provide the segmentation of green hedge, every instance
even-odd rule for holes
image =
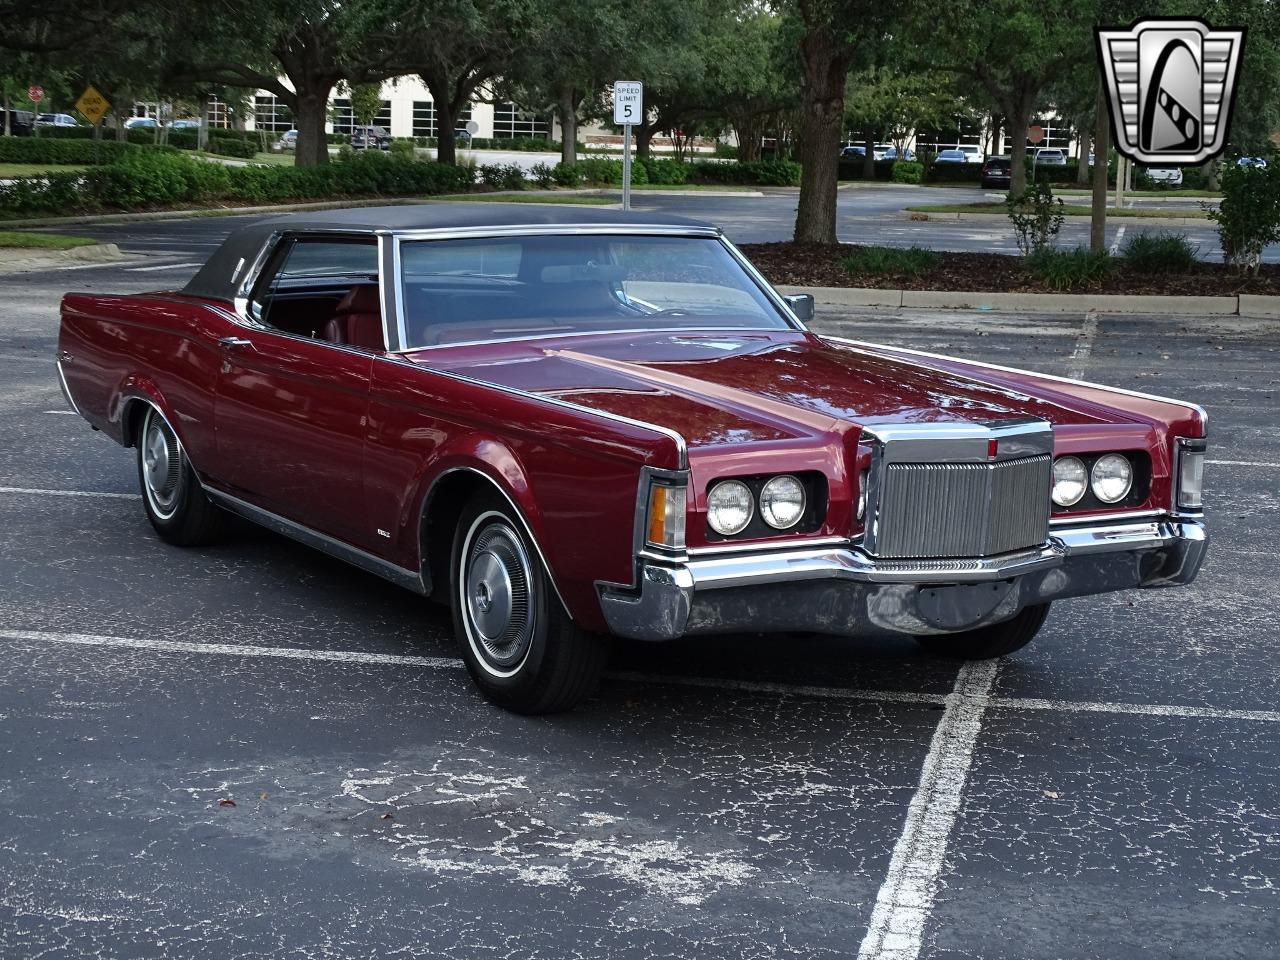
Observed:
[[[698,182],[712,184],[781,186],[799,186],[802,168],[798,163],[785,160],[738,161],[724,163],[705,160],[691,163],[691,177]]]
[[[95,142],[91,140],[46,138],[42,137],[0,137],[0,163],[54,164],[80,164],[87,165],[112,163],[117,160],[127,151],[136,149],[133,145],[112,140]]]
[[[170,151],[139,150],[126,153],[118,162],[76,174],[53,174],[0,186],[0,210],[10,216],[51,213],[70,214],[108,210],[129,210],[221,201],[257,203],[361,197],[430,195],[465,190],[471,186],[473,174],[469,168],[431,163],[398,161],[379,153],[362,154],[349,161],[306,168],[254,165],[235,167],[195,159]]]
[[[690,168],[688,164],[672,159],[650,158],[637,158],[636,162],[645,168],[648,182],[652,184],[677,185],[685,183],[689,175]]]

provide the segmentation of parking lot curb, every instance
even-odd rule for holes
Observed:
[[[1001,312],[1056,313],[1083,313],[1091,310],[1108,314],[1217,316],[1234,315],[1280,318],[1280,296],[1243,295],[1224,297],[1093,294],[1042,294],[952,291],[928,291],[790,286],[776,287],[783,294],[812,294],[819,307],[874,307],[971,310]]]
[[[1007,221],[1007,215],[1003,213],[961,212],[931,212],[919,210],[903,210],[897,215],[901,218],[912,220],[942,221],[963,220],[984,222]],[[1202,226],[1212,222],[1206,217],[1160,217],[1134,216],[1116,217],[1109,211],[1108,220],[1117,225],[1143,226],[1198,225]],[[1077,214],[1064,215],[1067,221],[1082,222],[1090,220],[1089,215]]]
[[[132,259],[121,251],[115,243],[99,243],[62,250],[31,248],[22,248],[12,251],[12,256],[7,255],[0,259],[0,274],[53,267],[70,262],[79,263],[104,263]]]
[[[410,205],[434,202],[434,198],[398,197],[363,200],[325,201],[312,203],[226,208],[204,208],[74,216],[0,220],[0,228],[39,227],[69,225],[84,225],[141,222],[204,217],[232,216],[316,211],[364,207]]]

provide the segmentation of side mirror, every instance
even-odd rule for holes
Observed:
[[[815,304],[814,297],[809,294],[784,295],[783,299],[797,318],[806,323],[813,320],[815,311]]]

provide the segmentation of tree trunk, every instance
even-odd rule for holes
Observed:
[[[738,160],[746,162],[752,162],[760,159],[761,124],[758,116],[745,114],[736,117],[731,121],[738,141]]]
[[[9,94],[8,96],[7,86],[3,93],[3,108],[4,112],[3,121],[3,135],[7,137],[12,135],[11,124],[11,120],[9,108]]]
[[[1011,137],[1011,178],[1010,191],[1015,194],[1024,193],[1027,187],[1027,175],[1026,164],[1027,152],[1026,139],[1033,107],[1033,98],[1024,93],[1008,112]]]
[[[438,162],[452,165],[456,164],[456,129],[455,115],[450,102],[444,96],[434,100],[436,125],[437,147],[436,158]],[[437,96],[433,90],[433,97]]]
[[[874,133],[867,132],[864,136],[864,146],[865,152],[863,160],[863,179],[869,181],[874,181],[875,175],[874,147],[875,139]]]
[[[633,127],[636,140],[636,157],[648,159],[651,153],[651,141],[656,129],[652,123],[644,123]]]
[[[1215,191],[1220,189],[1220,166],[1221,162],[1220,158],[1215,158],[1205,162],[1201,167],[1202,172],[1205,174],[1207,182],[1207,188]]]
[[[295,165],[299,167],[317,166],[328,162],[329,158],[326,132],[325,128],[329,93],[333,84],[322,84],[313,89],[298,90],[294,98],[295,102],[289,105],[293,110],[298,133],[295,149]]]
[[[800,45],[800,55],[803,74],[801,152],[802,175],[794,234],[794,241],[830,244],[837,243],[836,223],[839,158],[844,109],[844,89],[849,67],[849,54],[839,51],[835,34],[821,23],[810,23]]]
[[[1091,219],[1090,232],[1090,249],[1096,253],[1106,249],[1106,207],[1108,183],[1108,166],[1110,126],[1104,86],[1100,78],[1095,99],[1094,146],[1095,161],[1092,173]]]
[[[1078,130],[1078,142],[1077,175],[1076,179],[1077,183],[1082,185],[1089,182],[1088,159],[1090,144],[1082,125]]]
[[[576,93],[572,86],[566,86],[561,90],[557,108],[561,125],[561,162],[567,164],[576,163],[577,116],[577,98]]]

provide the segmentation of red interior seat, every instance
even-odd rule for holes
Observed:
[[[378,287],[373,285],[355,286],[338,304],[331,319],[326,323],[320,337],[330,342],[355,346],[380,351],[385,349],[380,297]]]

